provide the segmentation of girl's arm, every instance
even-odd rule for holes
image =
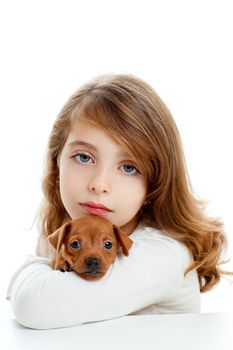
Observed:
[[[128,257],[122,256],[117,257],[106,276],[98,281],[85,281],[73,272],[62,272],[51,269],[49,259],[31,256],[19,271],[13,277],[9,287],[8,297],[11,301],[14,314],[17,321],[26,327],[38,329],[45,329],[74,326],[88,322],[110,319],[130,314],[148,306],[152,304],[159,304],[170,297],[184,280],[184,270],[191,262],[189,253],[183,246],[171,239],[158,235],[154,232],[144,234],[130,235],[134,242]]]

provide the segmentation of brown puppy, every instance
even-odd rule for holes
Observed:
[[[65,271],[75,271],[81,277],[87,280],[97,280],[104,276],[115,259],[120,247],[122,247],[123,254],[128,256],[128,250],[131,248],[133,241],[116,226],[106,219],[100,216],[90,215],[74,220],[68,222],[64,224],[47,238],[56,250],[56,255],[51,265],[53,269]]]

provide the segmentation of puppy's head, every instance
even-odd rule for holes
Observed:
[[[100,216],[90,215],[66,223],[48,237],[49,241],[64,260],[67,261],[71,268],[83,278],[87,280],[96,280],[104,276],[115,259],[119,250],[122,249],[123,254],[128,256],[128,252],[133,243],[131,239],[123,233],[121,229],[106,219]]]

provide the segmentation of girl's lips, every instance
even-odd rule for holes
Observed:
[[[96,215],[103,215],[109,212],[111,212],[111,210],[103,206],[94,206],[94,204],[82,203],[79,204],[88,212],[88,213]]]

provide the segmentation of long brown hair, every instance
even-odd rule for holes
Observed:
[[[45,196],[40,208],[38,224],[41,235],[48,236],[70,218],[62,203],[59,191],[59,175],[57,160],[65,143],[73,121],[78,118],[88,120],[104,128],[115,139],[124,146],[135,156],[145,173],[147,180],[147,196],[144,204],[140,211],[140,220],[160,230],[178,240],[187,246],[192,253],[194,260],[193,264],[187,269],[186,274],[196,267],[198,275],[201,293],[207,291],[219,282],[221,273],[226,273],[220,269],[222,255],[227,245],[226,239],[223,231],[223,225],[219,219],[207,217],[204,213],[204,204],[193,195],[186,167],[180,136],[173,118],[169,110],[157,94],[148,84],[134,76],[125,74],[115,75],[109,75],[99,76],[81,87],[67,102],[62,109],[55,122],[50,136],[46,158],[42,189]]]

